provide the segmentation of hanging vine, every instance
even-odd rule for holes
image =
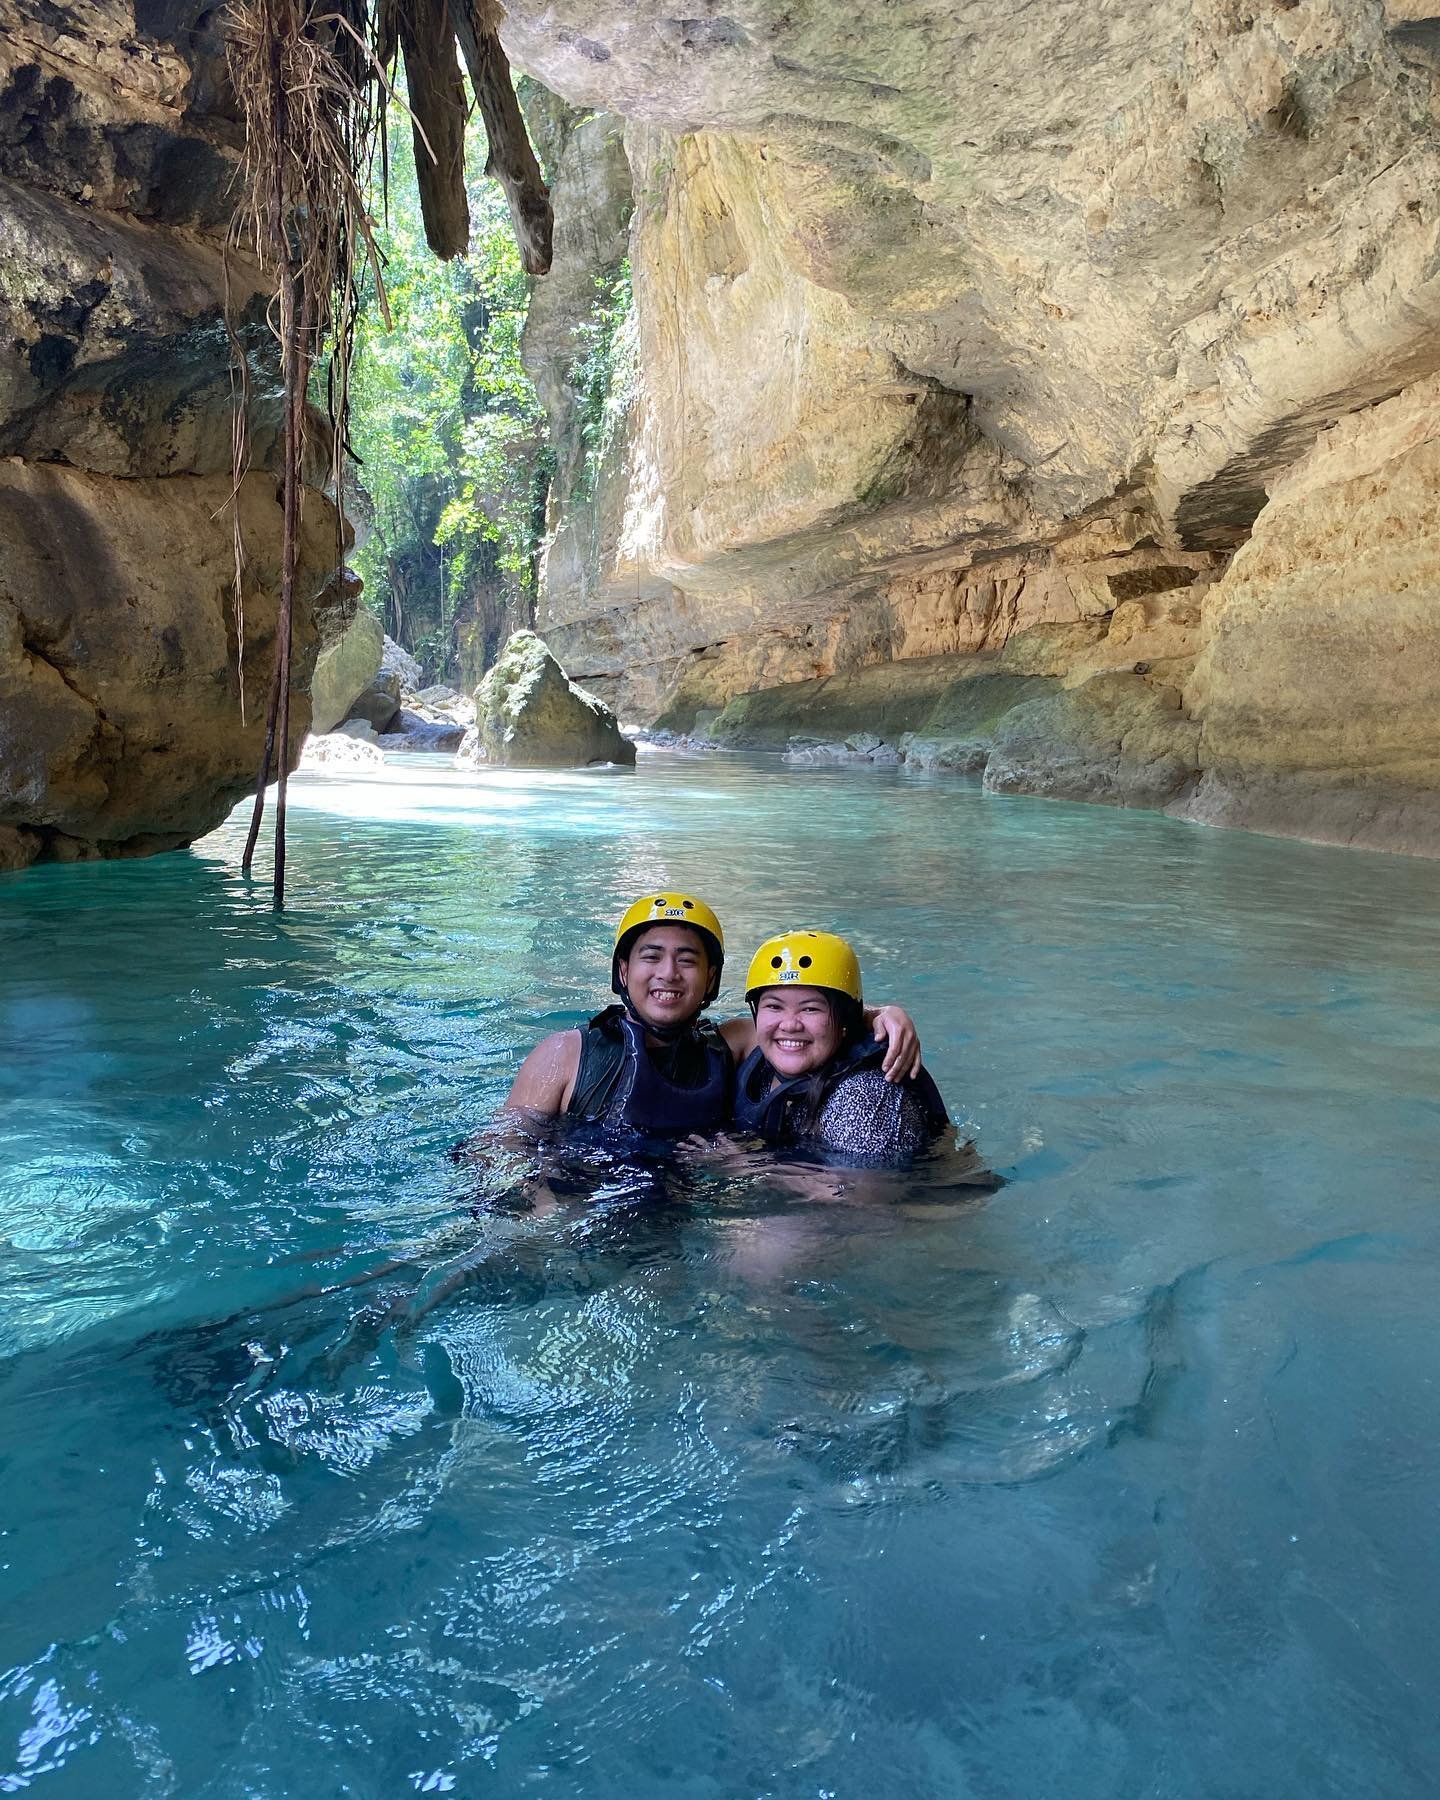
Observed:
[[[332,491],[339,497],[361,259],[370,261],[383,308],[383,287],[362,189],[374,147],[376,122],[363,6],[351,0],[348,12],[331,5],[324,12],[302,0],[234,0],[229,15],[229,71],[245,127],[239,203],[231,222],[229,246],[252,256],[274,289],[267,320],[278,345],[283,391],[281,440],[282,524],[280,597],[263,748],[242,869],[251,868],[272,767],[278,771],[274,872],[274,902],[284,903],[285,827],[290,735],[290,670],[305,461],[313,420],[306,400],[318,350],[329,344],[328,431]],[[238,594],[245,570],[237,497],[248,459],[249,422],[242,420],[234,433]],[[242,395],[249,390],[248,366],[237,382]],[[232,325],[232,343],[244,354],[239,334]]]

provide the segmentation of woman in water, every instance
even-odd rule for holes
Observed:
[[[902,1163],[934,1139],[949,1124],[945,1105],[931,1077],[922,1067],[909,1082],[887,1082],[881,1070],[886,1047],[865,1028],[859,961],[846,940],[822,931],[794,931],[769,939],[754,953],[747,976],[746,997],[754,1019],[756,1042],[736,1073],[735,1130],[855,1166]]]

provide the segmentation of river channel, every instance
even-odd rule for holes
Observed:
[[[420,1792],[622,1800],[1082,1800],[1433,1796],[1440,1589],[1436,1171],[1440,1140],[1440,865],[1196,829],[1144,814],[988,797],[964,780],[901,769],[788,767],[771,758],[645,754],[637,771],[464,774],[426,757],[293,783],[288,910],[239,875],[240,817],[186,853],[0,878],[0,1793],[282,1800]],[[780,927],[822,925],[856,942],[870,999],[905,1004],[956,1119],[1008,1185],[981,1197],[915,1183],[831,1204],[740,1174],[697,1174],[653,1210],[612,1191],[544,1217],[475,1211],[446,1150],[492,1113],[527,1045],[607,1003],[609,930],[630,898],[669,885],[705,895],[724,919],[731,953],[721,1008],[737,1009],[749,949]],[[385,1306],[406,1283],[437,1296],[397,1325]]]

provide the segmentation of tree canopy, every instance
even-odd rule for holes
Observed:
[[[535,558],[552,460],[545,441],[543,411],[519,355],[529,293],[504,196],[485,175],[484,133],[473,123],[466,139],[466,178],[471,224],[469,254],[441,263],[427,245],[409,121],[400,105],[390,108],[388,202],[376,204],[391,324],[388,330],[372,288],[368,291],[357,334],[352,380],[350,435],[359,494],[351,498],[361,539],[353,556],[370,604],[392,636],[416,654],[432,678],[474,673],[474,659],[460,655],[477,630],[487,638],[533,618]]]

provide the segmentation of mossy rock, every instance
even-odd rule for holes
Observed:
[[[312,714],[311,733],[316,736],[326,734],[349,715],[351,708],[370,687],[381,666],[384,636],[379,620],[362,607],[339,639],[320,652],[311,685]]]
[[[601,763],[634,764],[636,756],[635,744],[621,734],[615,715],[602,701],[570,681],[544,641],[531,631],[513,633],[500,657],[475,690],[476,723],[460,747],[459,760],[465,763],[539,767],[573,767]]]
[[[984,777],[985,790],[1127,806],[1163,807],[1188,791],[1198,778],[1199,726],[1184,715],[1176,689],[1157,686],[1132,673],[1104,672],[1079,685],[1014,708],[1000,722]]]
[[[926,753],[909,758],[926,766],[972,768],[981,767],[1000,720],[1015,706],[1052,692],[1057,683],[1043,676],[981,671],[973,658],[938,657],[882,664],[840,675],[740,695],[733,698],[710,729],[714,740],[737,748],[784,749],[797,735],[837,745],[858,733],[870,733],[901,748],[908,737],[925,744]]]

